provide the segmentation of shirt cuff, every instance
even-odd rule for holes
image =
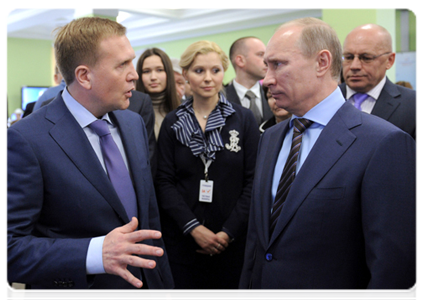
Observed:
[[[200,225],[201,225],[197,219],[196,218],[192,220],[186,224],[183,228],[183,234],[185,235],[189,234],[192,230]]]
[[[105,272],[103,264],[102,250],[105,237],[106,236],[104,236],[100,237],[92,238],[89,245],[87,254],[86,263],[86,270],[88,275],[99,274],[104,274]]]

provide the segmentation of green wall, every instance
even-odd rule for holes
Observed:
[[[409,21],[410,19],[409,26],[409,30],[410,46],[409,50],[412,51],[416,51],[416,26],[417,28],[416,19],[416,14],[415,16],[414,12],[410,11],[409,14]]]
[[[53,77],[54,61],[52,51],[52,42],[43,40],[22,39],[16,38],[7,38],[7,93],[9,114],[20,106],[20,90],[23,85],[38,85],[49,86],[53,84]],[[382,25],[390,31],[394,41],[398,41],[397,20],[397,13],[395,9],[322,9],[322,19],[333,27],[336,31],[342,43],[349,31],[358,26],[367,23],[374,23]],[[279,24],[223,33],[156,44],[152,45],[144,45],[135,47],[134,51],[141,50],[151,47],[158,47],[164,49],[170,57],[180,57],[187,46],[196,41],[203,39],[214,41],[228,54],[230,46],[234,40],[240,37],[247,36],[255,36],[259,38],[266,44],[277,28]],[[416,46],[416,19],[414,13],[410,12],[410,50],[415,50]],[[226,83],[236,76],[231,65],[225,74],[224,81]],[[395,82],[395,66],[388,71],[389,78]],[[398,42],[394,42],[395,48]]]
[[[236,39],[247,36],[256,36],[266,44],[280,24],[267,26],[254,28],[217,34],[209,35],[200,37],[192,38],[169,42],[138,46],[134,48],[135,51],[152,47],[162,48],[171,58],[174,57],[179,58],[188,46],[193,43],[200,40],[209,40],[217,43],[229,57],[229,50],[231,45]],[[231,64],[226,72],[225,71],[224,83],[227,83],[235,77],[235,73]]]
[[[52,61],[52,42],[50,41],[30,39],[8,38],[7,41],[7,89],[8,109],[9,115],[17,108],[21,107],[21,86],[51,86],[53,82]]]

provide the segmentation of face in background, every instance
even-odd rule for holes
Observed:
[[[142,67],[142,71],[141,78],[145,88],[148,93],[159,93],[163,92],[166,88],[167,82],[166,84],[167,77],[163,63],[160,57],[156,55],[153,55],[146,58],[143,63]]]
[[[267,86],[276,102],[277,106],[285,109],[291,113],[302,117],[309,109],[315,105],[313,96],[315,92],[319,87],[316,77],[316,61],[314,57],[308,58],[303,55],[301,50],[297,44],[302,28],[295,25],[279,29],[271,38],[266,49],[264,60],[268,67],[266,77],[264,78],[263,85]]]
[[[90,94],[90,100],[95,112],[91,111],[96,117],[100,117],[106,113],[114,110],[125,109],[129,106],[129,99],[132,95],[131,91],[135,89],[135,81],[139,78],[132,61],[136,56],[126,36],[113,36],[105,39],[100,43],[99,50],[99,58],[95,66],[90,68],[89,76],[91,85]]]
[[[390,43],[390,37],[379,29],[371,26],[363,26],[352,31],[345,40],[343,50],[343,54],[344,58],[348,57],[353,58],[352,63],[345,59],[343,61],[343,74],[345,82],[349,87],[357,92],[366,93],[376,86],[385,76],[387,70],[391,68],[395,60],[395,53],[391,53],[392,49]],[[358,57],[359,54],[371,58],[380,55],[380,56],[367,62],[362,62]]]
[[[179,72],[174,72],[174,73],[176,88],[179,100],[183,99],[182,98],[185,94],[185,88],[186,82],[182,74],[178,73]]]
[[[184,70],[185,77],[189,82],[194,100],[204,101],[211,100],[218,100],[218,94],[222,86],[224,75],[224,69],[219,55],[215,52],[210,52],[206,54],[198,54],[195,58],[188,70]]]
[[[276,119],[276,123],[278,123],[282,121],[291,117],[291,113],[290,113],[284,109],[279,107],[276,105],[276,101],[273,97],[270,91],[268,90],[266,94],[268,99],[268,103],[271,110]]]
[[[247,51],[245,55],[244,54],[245,60],[245,72],[249,74],[253,79],[254,77],[257,81],[264,78],[266,74],[267,68],[263,61],[263,57],[266,49],[266,47],[262,41],[258,39],[254,38],[250,38],[244,41]]]

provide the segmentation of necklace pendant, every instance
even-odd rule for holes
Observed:
[[[203,119],[207,119],[207,115],[205,115],[204,114]]]

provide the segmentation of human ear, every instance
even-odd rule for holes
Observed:
[[[395,53],[391,53],[388,58],[388,61],[386,66],[386,70],[389,70],[393,65],[395,61],[396,54]]]
[[[327,73],[330,69],[332,61],[332,57],[331,53],[327,50],[321,50],[318,54],[316,58],[316,68],[317,76],[320,77]]]
[[[245,63],[245,57],[242,55],[240,54],[235,57],[235,61],[236,65],[240,67],[244,67]]]
[[[91,89],[92,85],[92,74],[90,71],[89,67],[85,65],[79,65],[75,70],[75,81],[76,81],[84,88],[88,90]]]

